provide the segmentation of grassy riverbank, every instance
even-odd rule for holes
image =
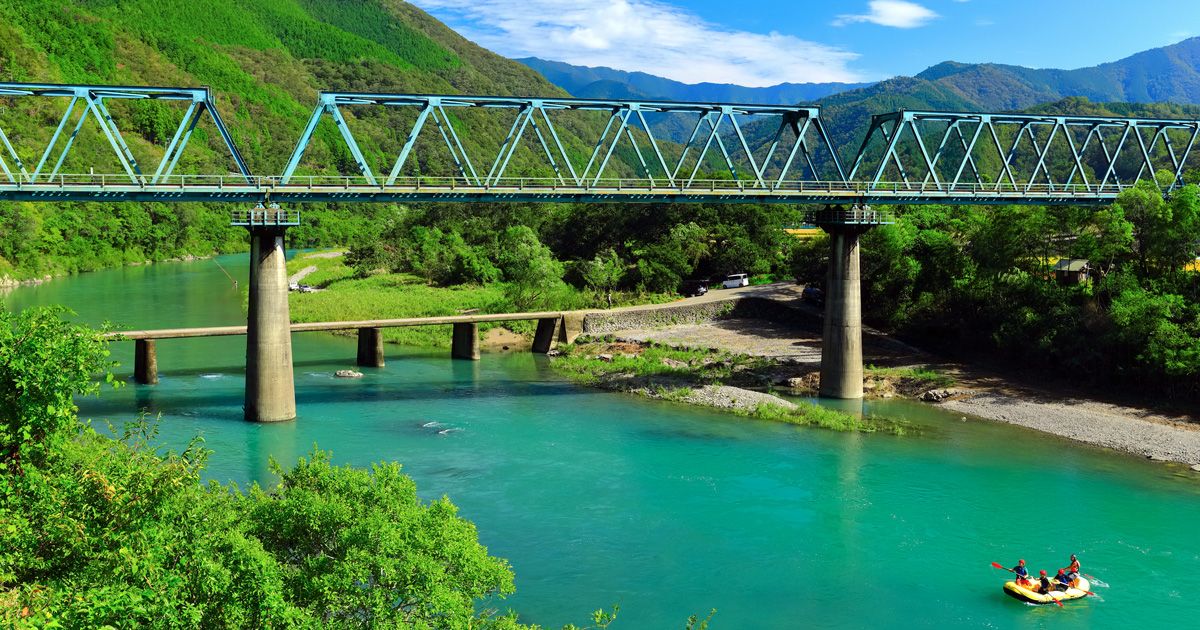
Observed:
[[[476,308],[479,312],[495,312],[503,302],[503,288],[495,285],[487,286],[465,285],[453,287],[432,287],[420,278],[407,274],[380,274],[358,279],[340,256],[330,257],[309,254],[299,256],[288,263],[288,274],[294,274],[313,265],[318,269],[299,281],[317,289],[312,293],[292,292],[289,298],[293,323],[456,315]],[[383,329],[384,341],[403,345],[441,348],[450,346],[450,326],[422,326]],[[485,331],[498,325],[482,323],[481,330]]]
[[[776,396],[747,388],[770,389],[771,384],[778,381],[785,368],[773,359],[725,352],[601,340],[565,345],[552,360],[552,365],[579,383],[661,399],[729,410],[745,417],[842,431],[881,432],[904,436],[913,430],[904,423],[870,416],[862,417],[808,403],[795,403]]]
[[[405,273],[380,273],[359,277],[352,268],[346,265],[343,256],[331,256],[323,252],[299,255],[288,263],[288,274],[296,274],[309,267],[317,268],[299,281],[315,288],[312,293],[292,292],[289,297],[293,323],[457,315],[465,312],[498,313],[518,311],[509,298],[506,283],[466,284],[443,287],[433,286],[420,277]],[[383,329],[385,342],[404,345],[437,348],[450,347],[450,326],[421,326]],[[567,287],[550,297],[546,310],[570,310],[599,307],[603,298],[591,292]],[[616,292],[614,296],[616,305],[668,302],[677,298],[666,294]],[[535,322],[516,321],[499,324],[479,324],[483,335],[492,329],[503,328],[528,338],[532,336]]]

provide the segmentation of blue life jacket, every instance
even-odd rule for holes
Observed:
[[[1025,566],[1017,565],[1013,570],[1016,575],[1022,578],[1028,578],[1029,574],[1027,569]]]

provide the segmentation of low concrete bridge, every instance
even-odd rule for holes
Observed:
[[[479,328],[481,322],[538,321],[532,348],[533,353],[546,354],[557,340],[569,344],[582,332],[584,311],[545,311],[530,312],[328,322],[292,323],[285,334],[286,344],[250,344],[247,354],[247,380],[246,401],[248,418],[252,407],[256,418],[290,419],[295,416],[294,385],[290,370],[273,369],[281,364],[291,365],[290,333],[356,330],[358,336],[357,365],[365,367],[385,367],[382,333],[383,328],[437,325],[453,325],[451,355],[455,359],[480,360]],[[253,334],[249,326],[216,327],[142,330],[112,332],[106,336],[112,340],[135,340],[134,381],[143,384],[158,383],[157,340],[227,336],[245,336]],[[259,359],[262,354],[268,355],[266,362]],[[275,326],[275,331],[281,331],[283,326]]]

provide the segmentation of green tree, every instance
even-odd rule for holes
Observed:
[[[619,284],[626,272],[625,262],[611,248],[589,261],[583,261],[582,266],[582,274],[587,285],[594,290],[604,293],[608,308],[613,308],[613,292]]]
[[[567,287],[563,281],[563,264],[555,259],[551,250],[540,242],[535,232],[527,226],[513,226],[506,230],[500,243],[499,266],[507,283],[506,295],[518,311],[531,310],[548,305],[550,298]]]
[[[108,369],[108,350],[96,331],[64,321],[61,317],[65,310],[56,309],[28,309],[18,314],[0,308],[0,418],[0,474],[20,474],[26,464],[39,465],[64,436],[70,435],[76,424],[73,396],[97,394],[101,388],[91,377]],[[112,373],[107,373],[106,381],[113,382]]]
[[[514,581],[506,561],[488,556],[471,524],[460,518],[447,498],[425,503],[397,464],[379,464],[368,471],[333,466],[327,453],[316,452],[281,474],[281,484],[269,489],[254,487],[246,495],[234,487],[200,483],[207,453],[196,440],[181,453],[158,454],[151,424],[132,422],[118,440],[100,434],[77,421],[71,395],[95,393],[99,386],[92,377],[108,368],[105,340],[95,331],[62,321],[56,310],[32,309],[19,315],[0,310],[0,387],[3,397],[5,458],[0,469],[0,622],[6,627],[91,627],[232,628],[294,627],[517,628],[514,616],[475,610],[476,600],[510,594]]]
[[[677,290],[682,280],[693,272],[701,259],[709,252],[709,236],[706,230],[693,221],[672,226],[665,236],[660,240],[634,252],[637,259],[637,265],[641,284],[647,290],[659,292],[673,292]]]

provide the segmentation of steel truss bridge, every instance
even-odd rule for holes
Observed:
[[[985,113],[905,111],[874,116],[856,153],[848,160],[851,145],[835,146],[816,107],[637,101],[323,92],[282,172],[270,176],[252,173],[207,88],[180,88],[0,83],[0,201],[104,201],[293,203],[300,202],[545,202],[875,204],[1101,204],[1141,180],[1154,181],[1165,195],[1182,185],[1185,166],[1200,134],[1200,121]],[[179,123],[164,146],[127,141],[110,104],[148,101],[176,104]],[[33,100],[62,102],[62,116],[47,142],[4,134],[4,108]],[[180,163],[198,125],[205,121],[217,130],[206,142],[226,151],[230,168],[224,173],[181,173]],[[70,172],[72,150],[82,129],[98,129],[121,169],[116,173]],[[382,115],[396,137],[391,148],[374,139],[364,144],[353,130],[359,117]],[[350,156],[343,173],[330,163],[313,165],[305,158],[318,143]]]

